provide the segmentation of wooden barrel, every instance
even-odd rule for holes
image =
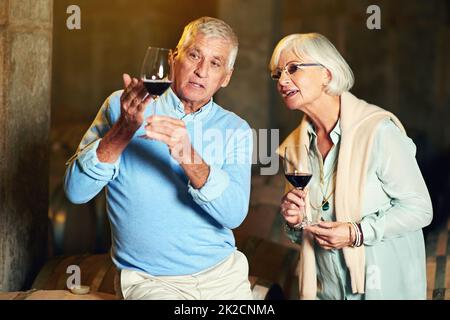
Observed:
[[[450,248],[449,244],[450,218],[447,224],[436,229],[427,234],[426,249],[427,247],[427,299],[434,300],[450,300]]]
[[[259,279],[263,279],[267,283],[276,284],[281,288],[284,298],[277,294],[278,298],[268,296],[267,299],[277,299],[277,298],[298,299],[298,277],[296,273],[299,256],[299,251],[295,249],[270,241],[254,237],[249,237],[239,249],[245,254],[249,262],[250,275]]]
[[[438,256],[434,257],[427,257],[427,299],[432,300],[450,300],[450,256]]]
[[[95,255],[90,254],[80,255],[56,257],[52,259],[43,267],[33,283],[32,288],[40,290],[67,290],[67,280],[72,274],[67,272],[69,266],[74,265],[80,267],[81,285],[89,285],[92,292],[99,292],[111,294],[115,295],[114,284],[114,279],[116,272],[116,268],[108,254],[99,254]]]
[[[233,230],[236,239],[236,243],[238,247],[249,237],[254,237],[276,241],[279,233],[284,228],[278,227],[279,213],[279,206],[271,205],[253,205],[249,207],[249,211],[247,216],[241,225],[237,228]]]
[[[51,193],[48,213],[51,223],[49,250],[52,256],[69,255],[75,255],[87,252],[94,252],[98,254],[108,252],[111,245],[110,236],[110,229],[105,206],[105,197],[104,192],[101,192],[89,202],[84,204],[76,204],[70,203],[66,197],[61,182]]]
[[[285,300],[286,298],[283,289],[279,284],[263,279],[259,278],[255,276],[249,276],[249,281],[251,285],[252,294],[255,300]]]
[[[117,300],[117,296],[109,294],[100,292],[91,292],[87,294],[80,295],[74,294],[67,290],[31,290],[24,292],[14,292],[0,293],[0,300]]]
[[[67,279],[72,275],[67,272],[67,268],[72,265],[76,265],[80,267],[81,274],[81,285],[88,285],[93,293],[91,296],[80,295],[79,299],[89,299],[104,298],[110,295],[115,295],[114,280],[116,272],[116,268],[108,254],[88,255],[83,255],[65,256],[53,258],[43,267],[33,283],[31,291],[21,293],[13,299],[19,300],[22,299],[47,299],[76,299],[67,290]],[[284,293],[282,288],[275,282],[256,276],[250,276],[249,278],[253,295],[259,300],[277,300],[284,299]],[[6,295],[4,298],[9,299]]]

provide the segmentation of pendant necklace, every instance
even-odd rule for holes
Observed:
[[[333,171],[332,175],[328,181],[325,191],[325,193],[322,187],[324,184],[324,180],[323,165],[320,166],[321,173],[320,178],[320,184],[321,188],[320,188],[322,195],[322,201],[320,205],[316,206],[314,205],[310,202],[311,207],[316,210],[320,210],[325,211],[329,210],[330,206],[329,201],[333,194],[334,194],[335,188],[335,180],[337,171],[336,168],[337,160],[337,156],[333,164]],[[326,194],[329,188],[330,184],[331,180],[332,181],[333,187],[329,194],[327,196]]]

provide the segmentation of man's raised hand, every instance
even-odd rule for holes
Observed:
[[[122,127],[133,132],[137,131],[144,121],[144,113],[146,105],[150,102],[151,96],[147,94],[147,91],[142,81],[135,78],[131,78],[128,74],[124,74],[123,77],[124,86],[124,90],[120,98],[121,104],[121,113],[119,121]]]

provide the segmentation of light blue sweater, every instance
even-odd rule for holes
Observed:
[[[65,177],[65,191],[69,200],[75,203],[88,202],[106,186],[107,209],[112,231],[112,258],[118,268],[142,271],[152,275],[183,275],[197,273],[226,259],[235,249],[235,241],[231,230],[241,224],[248,212],[251,171],[252,135],[248,124],[232,112],[226,111],[212,100],[195,113],[185,114],[183,104],[170,88],[158,100],[151,102],[144,113],[147,118],[155,109],[157,114],[182,119],[185,123],[194,148],[210,166],[210,173],[206,184],[199,190],[192,187],[178,162],[171,157],[167,146],[161,142],[148,140],[138,137],[145,133],[143,124],[115,164],[99,163],[96,153],[99,142],[120,116],[120,91],[113,93],[105,102],[81,142],[77,152],[69,161]]]

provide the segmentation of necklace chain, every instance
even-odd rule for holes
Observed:
[[[316,210],[328,210],[329,207],[328,204],[329,199],[331,198],[335,191],[335,180],[337,171],[336,169],[337,159],[337,155],[334,161],[332,170],[333,170],[332,176],[330,178],[327,183],[327,185],[325,191],[325,193],[322,187],[324,184],[324,178],[323,165],[321,166],[320,179],[320,184],[321,188],[320,189],[322,194],[323,200],[322,198],[322,203],[318,206],[313,205],[311,201],[310,202],[311,207]],[[329,194],[326,196],[330,183],[330,181],[333,181],[333,187]]]

